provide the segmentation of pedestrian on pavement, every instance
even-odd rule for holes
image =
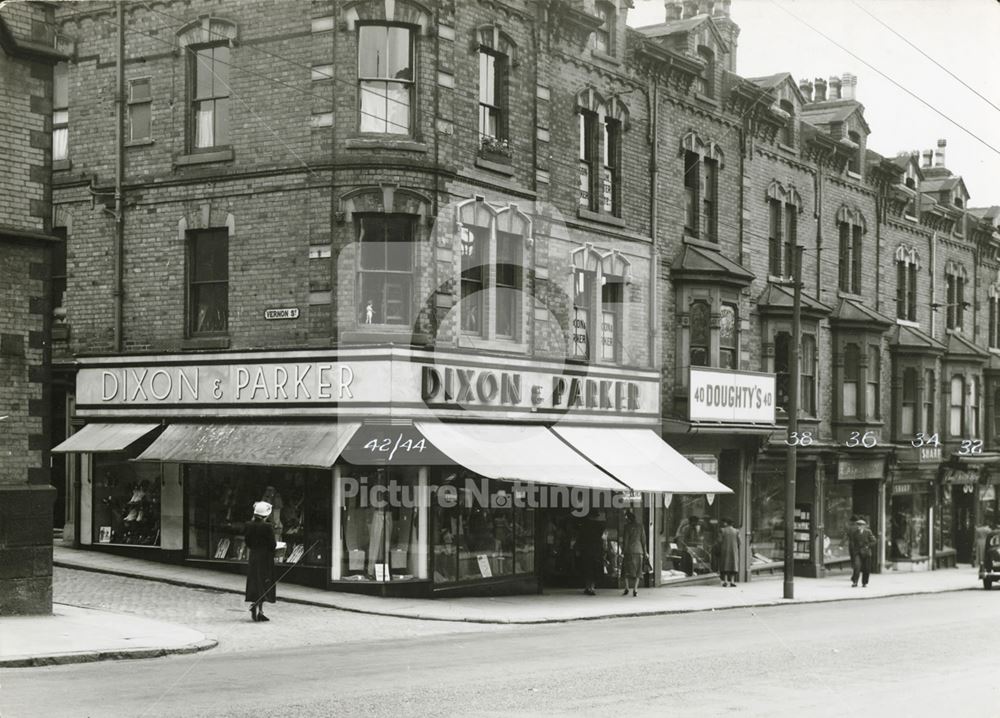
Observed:
[[[606,518],[604,512],[592,508],[579,523],[576,545],[579,554],[582,578],[585,584],[584,593],[588,595],[596,595],[596,585],[599,578],[603,573],[603,558],[604,548],[603,535],[606,525]]]
[[[857,516],[852,526],[848,531],[849,550],[852,566],[852,587],[857,587],[859,576],[862,581],[862,587],[866,587],[869,581],[872,552],[876,543],[876,538],[863,517]]]
[[[643,529],[632,510],[626,510],[622,541],[623,563],[623,573],[625,580],[625,588],[622,595],[628,595],[630,583],[632,583],[632,595],[636,596],[640,578],[644,573],[644,567],[648,560],[648,555],[646,549],[646,539]]]
[[[732,520],[723,517],[719,540],[720,552],[720,576],[723,587],[728,586],[735,587],[740,558],[741,545],[739,532],[734,526]]]
[[[258,500],[253,507],[253,520],[247,523],[244,530],[245,542],[249,552],[245,600],[251,603],[250,612],[254,622],[266,622],[270,620],[263,613],[263,602],[275,603],[276,599],[275,583],[273,579],[274,555],[276,544],[273,527],[267,520],[273,509],[270,503]]]
[[[675,540],[681,552],[681,568],[688,577],[694,575],[694,558],[691,550],[700,550],[703,546],[703,529],[700,522],[700,518],[696,515],[691,515],[679,528]]]

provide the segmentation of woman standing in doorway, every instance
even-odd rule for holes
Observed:
[[[625,578],[625,589],[622,595],[628,595],[630,583],[632,583],[632,594],[636,597],[640,577],[643,573],[644,564],[647,560],[646,542],[644,532],[637,520],[633,511],[627,510],[625,514],[625,523],[622,540],[623,562],[623,574]]]

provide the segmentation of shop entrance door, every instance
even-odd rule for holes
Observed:
[[[972,563],[973,555],[975,516],[975,487],[972,483],[952,486],[954,534],[957,563]]]
[[[587,519],[568,508],[549,508],[544,511],[541,526],[542,535],[540,545],[543,586],[557,588],[584,588],[587,569],[584,563],[588,560],[585,534],[596,529],[585,524]],[[600,542],[600,557],[596,560],[597,588],[618,588],[621,562],[619,543],[624,517],[621,510],[605,509],[601,513],[605,527]],[[636,512],[638,518],[643,513],[641,509]]]

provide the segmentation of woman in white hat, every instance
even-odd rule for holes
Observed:
[[[270,621],[264,614],[262,605],[264,601],[274,603],[276,599],[275,583],[273,579],[274,557],[276,542],[272,526],[266,520],[272,512],[272,505],[264,501],[257,501],[253,508],[253,520],[245,525],[245,542],[249,552],[245,600],[251,603],[250,612],[254,622]]]

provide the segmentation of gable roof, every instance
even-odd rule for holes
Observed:
[[[730,52],[729,44],[709,14],[702,14],[681,20],[677,20],[633,29],[652,39],[669,37],[676,35],[689,33],[707,23],[720,48],[725,52]]]
[[[962,178],[959,176],[938,177],[926,179],[920,184],[920,188],[921,192],[931,192],[950,191],[960,186],[965,198],[970,196]]]
[[[870,128],[863,115],[864,106],[855,100],[849,99],[847,100],[838,100],[808,103],[803,108],[803,118],[808,122],[814,125],[827,125],[834,122],[843,122],[856,115],[866,134],[870,134]]]
[[[861,302],[844,296],[839,301],[837,306],[830,318],[831,324],[846,325],[854,325],[885,329],[892,325],[893,321],[865,305]]]
[[[790,84],[799,101],[800,105],[805,106],[808,102],[791,74],[787,72],[783,72],[763,77],[746,78],[746,80],[766,89],[774,89],[786,82]]]
[[[966,338],[959,332],[952,331],[950,335],[947,344],[947,355],[944,360],[965,358],[967,360],[981,361],[990,356],[989,352]]]
[[[945,345],[937,341],[918,328],[902,325],[897,325],[890,335],[890,347],[901,353],[932,353],[936,354],[943,353],[946,349]]]
[[[793,311],[794,301],[794,296],[792,288],[783,285],[769,282],[757,301],[758,306],[764,314],[789,314]],[[801,310],[804,315],[814,317],[820,317],[829,315],[832,309],[803,291],[801,295]]]
[[[693,279],[710,277],[717,281],[744,286],[749,285],[756,276],[741,265],[726,257],[720,252],[702,248],[691,244],[684,244],[671,266],[671,279]]]

